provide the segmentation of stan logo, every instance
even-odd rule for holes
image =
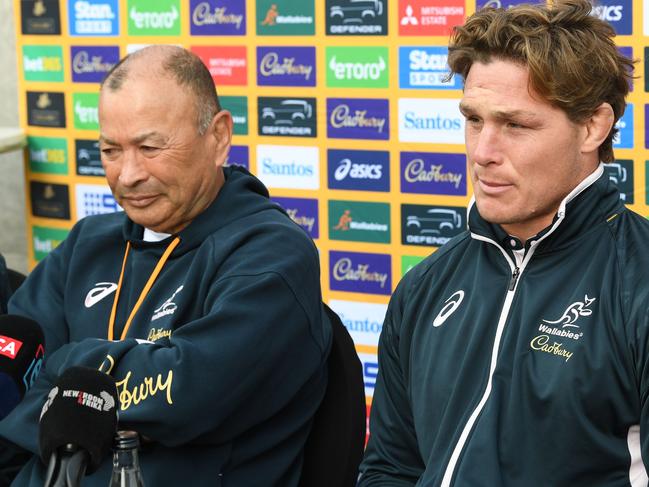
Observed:
[[[326,51],[327,63],[327,86],[336,87],[379,88],[387,88],[389,84],[388,61],[388,49],[384,47],[328,47]]]
[[[172,302],[175,297],[184,287],[182,284],[173,294],[170,298],[165,301],[161,306],[154,311],[154,315],[152,316],[151,321],[154,321],[163,317],[174,314],[178,307],[176,303]]]
[[[84,304],[86,308],[90,308],[117,290],[117,284],[110,282],[97,282],[94,288],[89,291],[85,299]]]
[[[559,319],[554,321],[546,320],[541,320],[545,323],[551,325],[560,325],[564,328],[569,327],[579,328],[579,326],[575,324],[578,319],[583,316],[588,316],[592,315],[592,309],[590,309],[591,304],[597,299],[595,298],[589,298],[586,294],[583,301],[578,301],[573,303],[567,308]]]
[[[454,75],[448,82],[446,79],[450,72],[447,62],[448,56],[448,49],[445,47],[432,47],[428,46],[416,47],[403,46],[399,48],[399,87],[403,89],[443,89],[445,90],[462,88],[460,78]]]
[[[191,18],[191,35],[245,35],[246,28],[245,9],[245,3],[237,0],[215,0],[205,1],[191,0],[190,4]]]
[[[451,295],[445,302],[445,304],[433,321],[433,327],[439,327],[444,324],[447,319],[455,312],[462,302],[464,298],[465,294],[463,290],[459,290]]]
[[[119,33],[118,24],[118,6],[116,0],[69,0],[68,6],[70,29],[70,34],[74,36],[84,36],[88,35],[103,36],[117,35]]]

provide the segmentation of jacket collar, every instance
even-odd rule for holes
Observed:
[[[547,251],[567,244],[579,238],[597,224],[605,222],[624,209],[618,189],[612,184],[604,170],[603,164],[600,163],[596,170],[588,176],[580,183],[563,199],[551,224],[526,242],[527,249],[533,241],[539,241],[539,252]],[[506,249],[522,249],[522,244],[511,237],[499,225],[488,222],[482,218],[475,204],[475,197],[472,197],[468,210],[468,225],[473,238],[477,236],[490,239]]]

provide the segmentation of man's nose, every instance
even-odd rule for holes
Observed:
[[[135,186],[139,183],[146,180],[148,176],[145,166],[140,159],[136,149],[124,150],[123,157],[123,161],[119,178],[122,185],[129,187]]]
[[[487,124],[485,124],[482,128],[479,133],[475,135],[473,153],[471,156],[473,162],[480,165],[485,165],[498,162],[500,160],[499,156],[500,150],[498,128]]]

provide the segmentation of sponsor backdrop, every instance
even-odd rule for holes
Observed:
[[[273,198],[314,239],[320,251],[324,297],[339,314],[355,340],[363,365],[368,406],[372,397],[377,370],[376,350],[389,296],[405,272],[466,227],[466,209],[472,190],[462,143],[464,122],[457,107],[462,85],[460,79],[445,80],[449,29],[485,5],[509,7],[519,0],[15,0],[21,121],[30,139],[25,154],[28,202],[28,242],[32,267],[61,242],[75,221],[85,216],[121,210],[104,182],[98,147],[98,83],[119,58],[150,43],[178,44],[194,51],[209,68],[224,106],[233,113],[235,137],[228,163],[246,166],[269,186]],[[625,202],[641,214],[649,217],[649,124],[649,64],[641,61],[615,146],[619,161],[607,167],[608,176],[619,185]],[[649,8],[640,0],[601,0],[594,14],[609,21],[616,30],[621,51],[644,60],[649,54]]]

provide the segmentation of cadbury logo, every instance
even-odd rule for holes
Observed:
[[[333,277],[338,281],[351,281],[374,282],[379,283],[381,288],[384,288],[388,277],[387,273],[369,272],[369,264],[358,264],[354,270],[352,260],[348,258],[342,258],[334,265],[333,272]]]
[[[431,164],[428,170],[425,169],[425,162],[421,159],[414,159],[408,163],[405,169],[405,178],[408,183],[424,182],[451,183],[457,189],[461,183],[463,175],[461,173],[443,172],[443,166],[440,164]]]
[[[339,105],[332,111],[330,119],[331,125],[335,128],[376,128],[380,134],[383,130],[386,122],[386,118],[372,117],[366,117],[367,110],[355,110],[353,115],[348,105]]]
[[[312,74],[313,66],[299,64],[295,64],[295,58],[291,57],[287,57],[282,59],[280,63],[278,54],[272,52],[265,55],[262,59],[260,65],[260,71],[263,76],[268,76],[295,75],[304,76],[307,81]]]
[[[226,13],[228,7],[215,7],[213,14],[210,10],[210,6],[208,2],[202,2],[196,6],[192,14],[192,20],[194,24],[198,26],[209,25],[225,25],[223,24],[235,25],[237,29],[239,29],[243,20],[243,15],[233,14]]]
[[[106,62],[102,62],[102,56],[90,56],[87,51],[79,51],[74,57],[72,61],[73,71],[79,74],[87,73],[106,72],[110,71],[114,65],[114,63]]]

